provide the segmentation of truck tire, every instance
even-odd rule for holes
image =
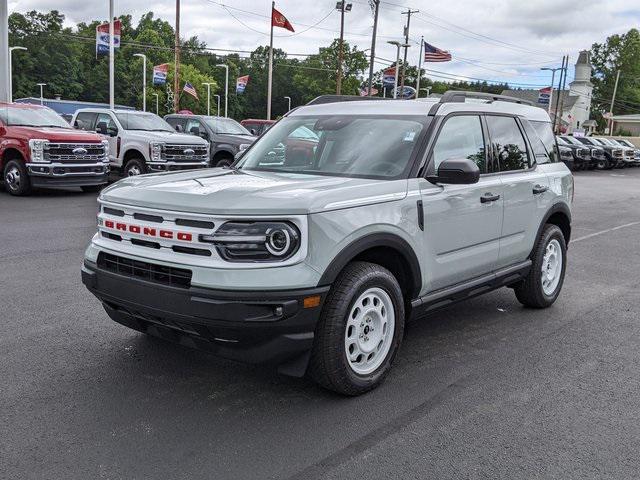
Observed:
[[[362,394],[378,386],[387,374],[403,339],[405,315],[403,296],[397,280],[390,271],[377,264],[357,261],[350,264],[344,269],[329,291],[316,330],[308,371],[309,376],[323,387],[341,394],[353,396]]]
[[[3,177],[7,191],[12,195],[17,196],[23,196],[28,195],[31,191],[31,184],[26,167],[22,161],[17,159],[11,159],[6,164],[3,173]]]
[[[133,158],[128,160],[125,165],[123,169],[123,176],[128,177],[135,176],[147,173],[146,163],[145,163],[144,159],[138,158]]]
[[[222,154],[218,154],[216,155],[215,155],[211,163],[213,167],[223,167],[230,166],[234,161],[234,160],[233,156],[229,155]]]
[[[609,169],[609,164],[608,160],[604,159],[601,159],[597,161],[595,168],[599,170],[604,170]]]
[[[514,287],[514,291],[519,302],[528,307],[535,308],[546,308],[553,304],[561,291],[564,279],[566,267],[566,242],[562,232],[558,226],[551,224],[546,224],[536,244],[531,258],[532,266],[526,278]]]

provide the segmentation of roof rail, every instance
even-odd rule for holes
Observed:
[[[488,100],[488,104],[495,101],[499,101],[515,103],[526,105],[533,106],[532,102],[514,97],[507,96],[482,92],[462,91],[446,91],[440,100],[440,103],[464,103],[467,98],[472,98]]]
[[[390,100],[382,97],[347,95],[322,95],[315,98],[305,105],[316,105],[332,103],[345,102],[355,101],[372,100]]]

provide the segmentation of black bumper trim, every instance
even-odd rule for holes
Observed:
[[[88,186],[103,185],[108,183],[109,177],[108,172],[101,175],[73,176],[46,176],[30,175],[30,182],[33,187],[75,187]]]

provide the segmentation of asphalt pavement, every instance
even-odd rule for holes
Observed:
[[[0,189],[0,473],[2,479],[428,479],[639,478],[640,467],[640,168],[613,171],[577,173],[572,242],[569,248],[568,271],[563,291],[553,308],[541,311],[522,308],[509,288],[452,307],[408,326],[404,342],[389,377],[379,389],[358,398],[344,398],[325,391],[307,380],[287,378],[260,367],[240,365],[145,336],[114,323],[80,282],[82,252],[95,230],[96,196],[75,191],[44,191],[25,198],[13,198]]]

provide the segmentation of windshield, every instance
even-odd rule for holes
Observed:
[[[563,145],[569,145],[569,142],[562,137],[557,137],[556,139],[558,143],[558,144]]]
[[[617,139],[614,141],[618,144],[626,147],[635,148],[629,141],[621,139]]]
[[[205,121],[213,131],[217,134],[221,134],[244,135],[250,136],[252,135],[246,128],[236,121],[232,119],[227,118],[213,117],[206,117]]]
[[[72,128],[65,120],[52,110],[46,107],[28,108],[30,107],[9,107],[5,106],[0,108],[0,119],[5,125],[10,126],[45,127],[52,127],[70,129]]]
[[[155,114],[139,112],[132,112],[130,113],[116,113],[116,117],[125,130],[154,131],[159,131],[174,132],[173,128],[164,120]]]
[[[577,140],[581,142],[582,144],[594,146],[595,145],[599,145],[598,143],[589,138],[583,137],[577,137]]]
[[[342,115],[338,116],[304,116],[286,117],[269,129],[245,154],[239,164],[240,169],[367,178],[401,178],[411,167],[410,161],[424,131],[426,118],[418,116],[397,116],[391,117]]]
[[[603,145],[614,146],[614,144],[606,139],[602,138],[596,138],[598,139],[593,139]]]
[[[568,136],[560,136],[562,137],[558,137],[568,144],[576,145],[580,146],[584,144],[582,143],[576,138]]]

